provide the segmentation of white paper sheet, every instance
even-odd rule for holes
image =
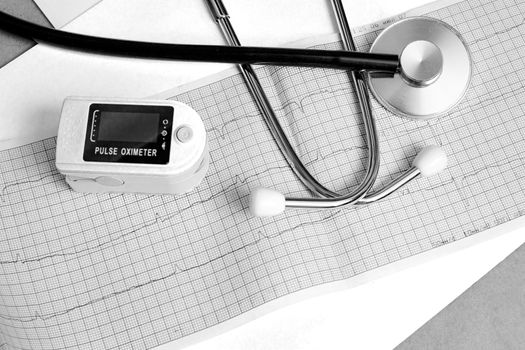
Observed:
[[[44,14],[55,28],[61,28],[68,23],[79,16],[102,0],[73,0],[75,1],[67,0],[34,0]]]

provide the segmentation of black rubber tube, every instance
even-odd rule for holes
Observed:
[[[53,45],[76,50],[100,54],[148,59],[161,59],[191,61],[244,64],[257,64],[291,66],[320,67],[353,70],[364,70],[378,72],[395,73],[399,65],[399,59],[397,55],[342,51],[280,48],[223,46],[217,45],[189,45],[134,41],[90,36],[63,31],[45,27],[23,20],[0,11],[0,29],[16,35]]]

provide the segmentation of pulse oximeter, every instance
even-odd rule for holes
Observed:
[[[200,183],[205,176],[209,163],[209,156],[206,133],[203,123],[198,113],[184,103],[167,100],[134,100],[70,97],[65,100],[62,109],[57,139],[56,158],[56,167],[74,191],[94,193],[117,192],[176,194],[187,192]]]

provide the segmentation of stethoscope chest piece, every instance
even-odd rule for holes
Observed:
[[[388,53],[400,55],[400,68],[393,78],[371,73],[369,77],[370,89],[379,102],[386,108],[396,114],[414,119],[424,120],[444,114],[457,104],[465,94],[470,81],[472,69],[471,55],[465,43],[458,32],[446,23],[435,19],[424,17],[413,17],[398,22],[386,29],[377,37],[370,50],[374,53]]]

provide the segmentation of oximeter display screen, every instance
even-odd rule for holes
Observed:
[[[100,113],[100,122],[98,128],[98,136],[97,140],[104,141],[156,142],[158,136],[158,129],[160,114],[156,113],[117,112],[112,112],[104,111]]]
[[[84,161],[127,163],[160,164],[168,164],[169,161],[174,108],[170,106],[156,105],[138,105],[94,103],[90,105],[83,158]]]

